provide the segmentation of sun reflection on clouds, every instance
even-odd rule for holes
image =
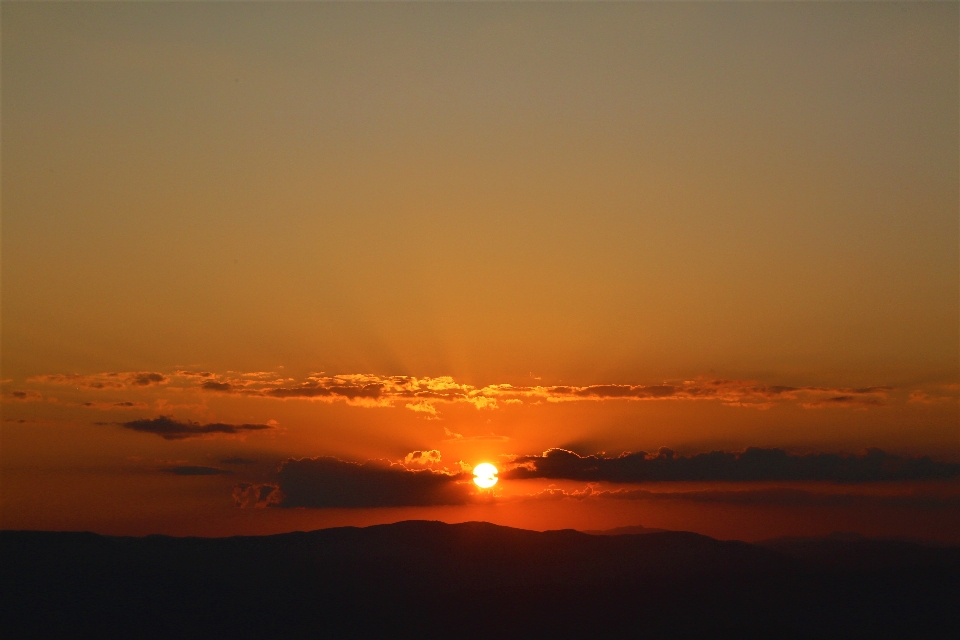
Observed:
[[[275,377],[275,372],[228,373],[194,372],[180,370],[169,374],[154,372],[119,372],[84,375],[72,374],[53,374],[30,377],[25,381],[29,386],[74,386],[78,391],[93,392],[110,390],[118,392],[145,391],[160,387],[173,391],[194,391],[229,396],[345,403],[360,407],[403,407],[428,419],[437,417],[442,404],[468,404],[479,410],[495,410],[523,404],[582,402],[714,402],[729,406],[765,410],[777,405],[794,405],[805,409],[844,408],[864,409],[886,405],[902,396],[916,403],[935,398],[956,396],[955,390],[947,389],[933,397],[930,391],[895,389],[889,386],[843,387],[795,386],[763,383],[755,380],[716,379],[705,377],[652,384],[610,383],[581,385],[517,386],[504,383],[479,387],[459,382],[449,376],[432,377],[388,376],[369,374],[308,375],[298,383],[292,378]]]

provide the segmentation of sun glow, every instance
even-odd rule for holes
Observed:
[[[496,467],[489,463],[481,463],[474,468],[474,482],[481,488],[485,489],[493,487],[498,481],[498,471]]]

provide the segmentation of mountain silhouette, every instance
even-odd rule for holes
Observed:
[[[952,637],[960,628],[960,547],[934,547],[913,542],[828,537],[782,539],[756,544],[718,540],[686,531],[597,536],[572,530],[537,532],[478,522],[455,524],[411,521],[361,528],[348,527],[256,537],[205,538],[111,537],[91,533],[0,531],[1,627],[8,638],[237,638],[444,637],[473,638],[716,637],[764,635],[768,637]]]
[[[639,534],[643,534],[668,531],[664,529],[643,527],[642,525],[634,525],[630,526],[624,526],[615,528],[600,530],[581,530],[585,533],[593,535],[616,535]]]

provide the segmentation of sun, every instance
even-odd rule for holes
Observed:
[[[474,467],[474,481],[480,488],[485,489],[493,487],[498,481],[498,471],[496,467],[489,463],[482,463]]]

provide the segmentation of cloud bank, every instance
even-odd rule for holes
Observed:
[[[287,459],[282,463],[278,472],[278,493],[271,504],[282,507],[347,508],[454,505],[467,503],[471,497],[473,486],[466,474],[430,469],[409,469],[402,465],[382,461],[350,462],[331,457]],[[247,492],[254,486],[248,485]]]
[[[928,457],[901,457],[873,448],[860,455],[830,453],[792,454],[780,449],[749,448],[742,452],[717,451],[689,456],[678,456],[670,449],[662,448],[656,453],[638,452],[609,457],[601,455],[581,456],[571,451],[555,448],[541,455],[521,456],[514,459],[510,468],[500,474],[505,479],[551,478],[593,482],[634,483],[656,481],[828,481],[844,483],[944,479],[960,477],[960,464],[937,462]]]
[[[354,462],[331,457],[288,459],[281,463],[274,484],[240,483],[233,488],[237,506],[252,507],[361,508],[458,505],[482,503],[567,500],[680,500],[689,502],[834,507],[874,505],[929,509],[960,507],[960,490],[955,483],[929,483],[905,487],[893,481],[960,479],[960,464],[934,462],[927,457],[901,457],[871,448],[861,455],[822,453],[795,455],[779,449],[750,448],[742,452],[714,452],[682,457],[665,448],[652,455],[642,452],[624,454],[618,457],[584,456],[561,449],[552,449],[539,456],[519,456],[499,474],[504,481],[539,478],[583,481],[586,485],[577,491],[552,487],[533,493],[479,492],[459,462],[453,471],[439,467],[440,451],[414,451],[398,463],[381,460]],[[725,488],[682,490],[655,490],[645,487],[605,488],[597,483],[639,484],[659,481],[762,482],[766,485],[747,485],[742,489]],[[798,482],[831,482],[826,485],[788,486]]]
[[[737,380],[702,377],[651,384],[617,383],[578,386],[566,385],[517,386],[509,384],[492,384],[480,387],[459,382],[451,377],[384,376],[372,374],[310,375],[300,380],[285,378],[275,372],[215,372],[179,370],[168,374],[156,372],[113,372],[93,374],[50,374],[27,378],[28,384],[72,387],[84,391],[117,390],[133,392],[160,388],[173,391],[192,391],[232,396],[327,402],[340,402],[363,407],[404,407],[429,419],[437,418],[439,406],[452,403],[466,404],[482,410],[496,410],[510,405],[570,402],[626,402],[703,401],[762,410],[778,405],[790,404],[808,409],[841,408],[867,409],[889,404],[896,389],[888,386],[836,387],[771,385],[752,380]],[[925,403],[956,401],[958,389],[942,386],[936,390],[901,389],[904,402]],[[89,403],[93,409],[101,406],[95,403]]]
[[[880,386],[857,388],[797,387],[764,385],[754,381],[703,379],[651,385],[627,384],[601,384],[582,386],[518,386],[499,384],[477,387],[456,382],[452,377],[420,378],[408,376],[380,376],[364,374],[310,376],[299,384],[291,385],[289,379],[271,381],[241,377],[208,379],[200,383],[200,388],[207,391],[284,399],[293,398],[331,400],[340,399],[363,405],[385,406],[401,400],[409,410],[435,414],[434,404],[440,402],[460,402],[472,404],[479,409],[499,408],[499,403],[623,400],[642,401],[683,400],[712,400],[732,405],[768,408],[778,402],[796,402],[807,408],[831,406],[867,406],[883,404],[892,388]]]

